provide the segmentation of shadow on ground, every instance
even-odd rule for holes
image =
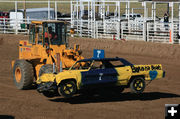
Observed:
[[[156,100],[162,98],[171,98],[180,97],[180,95],[170,93],[156,92],[145,92],[147,93],[138,94],[140,95],[129,93],[116,94],[96,95],[89,96],[87,95],[82,95],[76,96],[72,98],[68,99],[60,98],[49,99],[50,101],[57,102],[64,102],[72,104],[78,104],[91,103],[108,102],[126,101],[130,101],[141,100],[141,101]]]
[[[0,115],[0,119],[15,119],[15,117],[8,115]]]

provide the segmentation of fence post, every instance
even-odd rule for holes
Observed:
[[[82,38],[82,34],[83,28],[82,30],[83,24],[83,18],[82,20],[84,8],[83,7],[83,3],[84,2],[80,1],[80,35]]]
[[[147,42],[149,42],[149,24],[151,23],[147,23]]]
[[[128,18],[127,16],[128,20],[128,30],[130,30],[130,2],[128,0],[127,5],[127,12],[126,17],[128,14]]]
[[[173,21],[174,15],[174,10],[173,12],[174,8],[174,3],[172,1],[171,6],[171,13],[172,11],[171,16],[171,21],[172,19],[171,24],[171,39],[172,43],[171,41],[172,45],[174,42],[174,24],[173,23],[174,19]]]
[[[95,28],[96,34],[96,38],[100,38],[98,36],[98,20],[96,23],[96,30]]]
[[[154,42],[155,35],[156,31],[155,32],[156,28],[155,30],[153,28],[154,31],[153,35],[151,35],[152,37],[152,42]],[[155,27],[156,26],[156,22],[152,23],[155,25],[152,27]]]
[[[96,21],[94,19],[94,38],[96,38]]]
[[[73,25],[74,21],[73,23],[74,19],[74,14],[73,10],[74,12],[73,5],[72,1],[70,2],[71,6],[71,28],[73,28],[74,24]]]
[[[96,2],[94,0],[93,5],[93,14],[94,26],[94,38],[96,38],[96,31],[95,33],[96,25],[96,16],[95,18],[96,12],[96,6],[95,8]]]
[[[116,22],[117,34],[117,39],[120,40],[120,22]]]
[[[143,40],[146,41],[146,34],[147,36],[146,32],[147,28],[146,27],[146,21],[147,15],[146,6],[146,2],[143,2],[144,9],[144,13],[143,26]]]
[[[156,19],[156,2],[153,3],[153,9],[154,7],[153,11],[153,15],[155,16],[153,16],[154,24],[154,31],[156,31],[156,23],[155,25]]]
[[[89,21],[90,16],[90,12],[88,12],[88,37],[90,37],[90,19]],[[88,11],[90,11],[90,2],[88,0]]]
[[[180,35],[180,2],[179,4],[179,11],[178,9],[179,15],[179,30],[178,28],[179,31],[178,35]],[[179,45],[180,43],[180,39],[178,39]]]
[[[90,9],[91,13],[90,11],[91,24],[91,37],[93,37],[93,1],[91,1],[91,11]]]
[[[15,22],[15,33],[18,34],[18,27],[17,14],[17,1],[15,1],[15,9],[16,15],[15,19],[16,17]]]
[[[121,22],[121,39],[124,39],[123,34],[123,22]]]
[[[48,0],[48,20],[50,20],[50,1]]]
[[[76,20],[77,26],[76,24],[77,30],[78,31],[76,31],[79,37],[79,21],[80,23],[79,16],[79,12],[78,14],[79,10],[79,6],[78,8],[79,1],[76,1]]]
[[[55,20],[57,20],[57,1],[55,1]]]
[[[6,31],[6,22],[4,17],[3,20],[3,25],[4,35]]]

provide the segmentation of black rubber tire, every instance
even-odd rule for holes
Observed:
[[[102,90],[108,90],[106,92],[117,94],[119,94],[123,92],[125,88],[121,86],[117,87],[110,87]]]
[[[80,93],[81,94],[87,97],[90,97],[96,94],[96,91],[92,89],[83,89],[79,91]]]
[[[143,92],[145,88],[145,84],[146,85],[143,77],[135,77],[130,84],[130,88],[132,93],[134,93],[139,94]],[[138,83],[139,80],[140,83]],[[137,87],[135,86],[138,85]],[[140,84],[141,82],[141,86]],[[138,89],[139,88],[141,89]]]
[[[16,60],[14,64],[13,71],[13,80],[17,88],[22,90],[25,89],[30,89],[33,83],[34,76],[34,72],[32,64],[25,60]],[[17,80],[15,74],[17,70],[17,68],[19,68],[21,75],[20,81]]]
[[[52,92],[43,92],[42,94],[46,97],[51,98],[55,96],[56,95]]]
[[[46,64],[42,66],[39,71],[39,78],[42,74],[47,73],[53,73],[53,65],[49,64]]]
[[[123,87],[118,87],[118,92],[121,93],[123,92],[125,88]]]
[[[63,96],[65,98],[69,98],[73,97],[73,96],[77,91],[77,87],[74,81],[66,81],[64,82],[63,82],[59,85],[58,90],[59,95]],[[72,86],[73,87],[69,87],[73,90],[69,92],[69,94],[66,93],[64,89],[65,86],[67,89],[66,85],[67,87],[67,84],[71,84]]]

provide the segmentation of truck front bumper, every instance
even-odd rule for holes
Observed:
[[[57,86],[56,82],[45,82],[47,83],[42,83],[38,85],[37,91],[40,93],[47,92],[53,92],[57,90]]]

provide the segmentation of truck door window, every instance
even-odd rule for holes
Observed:
[[[93,63],[93,67],[92,65],[91,70],[94,69],[104,69],[105,67],[103,63],[101,62],[103,61],[94,61]]]
[[[72,66],[71,70],[85,70],[89,69],[89,68],[91,65],[92,61],[83,61],[81,62],[77,62]]]
[[[121,67],[125,66],[121,61],[117,60],[118,61],[109,61],[109,65],[110,63],[112,67]]]

